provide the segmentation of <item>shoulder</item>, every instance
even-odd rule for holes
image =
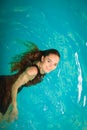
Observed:
[[[26,73],[29,75],[37,75],[38,71],[38,70],[36,66],[32,66],[30,68],[29,66],[26,70]]]

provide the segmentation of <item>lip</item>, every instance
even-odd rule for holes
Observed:
[[[46,65],[46,69],[48,73],[50,70]]]

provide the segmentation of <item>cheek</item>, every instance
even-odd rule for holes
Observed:
[[[48,63],[44,60],[42,63],[43,66],[46,66],[47,64]]]
[[[46,61],[42,62],[42,68],[45,68],[46,66],[46,62],[44,62]]]

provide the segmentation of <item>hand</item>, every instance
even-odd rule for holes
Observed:
[[[13,121],[18,118],[18,112],[17,108],[14,108],[14,106],[10,114],[9,121]]]

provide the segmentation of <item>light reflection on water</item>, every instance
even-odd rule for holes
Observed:
[[[6,74],[10,73],[10,67],[9,62],[13,56],[22,52],[27,49],[18,41],[30,41],[34,42],[42,49],[46,49],[54,47],[60,51],[61,55],[61,60],[57,69],[57,70],[52,73],[47,75],[42,84],[35,85],[37,87],[32,87],[28,89],[24,89],[18,96],[19,119],[17,121],[10,124],[6,123],[6,125],[0,124],[4,127],[15,130],[19,129],[42,130],[46,129],[47,130],[51,129],[54,130],[60,129],[61,130],[69,129],[74,130],[81,130],[82,128],[85,130],[87,127],[86,121],[87,121],[86,111],[87,105],[86,103],[87,93],[86,87],[87,83],[87,69],[85,66],[86,61],[85,52],[87,55],[86,49],[87,43],[84,36],[83,30],[82,28],[81,32],[79,27],[83,28],[86,26],[86,12],[85,8],[81,8],[85,10],[77,9],[82,5],[78,5],[73,2],[69,7],[67,1],[65,1],[65,7],[62,8],[62,4],[59,3],[61,8],[57,8],[57,4],[50,5],[52,7],[41,5],[41,8],[38,3],[35,7],[35,3],[30,2],[29,5],[25,4],[20,5],[9,3],[9,1],[7,5],[3,4],[3,8],[1,8],[1,17],[0,22],[1,26],[0,39],[0,43],[2,50],[0,51],[0,55],[3,57],[0,62],[1,66],[0,71],[1,74]],[[87,31],[86,27],[84,30],[85,33]],[[78,26],[76,27],[78,20]],[[81,16],[83,18],[80,18],[80,14]],[[7,7],[11,6],[11,8]],[[53,13],[52,11],[53,8]],[[84,27],[83,25],[84,22]],[[83,115],[84,112],[84,117]]]

